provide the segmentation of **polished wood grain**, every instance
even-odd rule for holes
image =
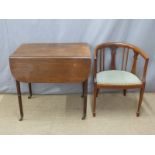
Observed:
[[[12,74],[16,80],[23,82],[44,83],[68,83],[66,82],[73,83],[87,80],[90,70],[90,52],[89,47],[87,44],[81,43],[77,43],[73,44],[69,43],[63,44],[25,44],[20,46],[10,57],[10,66]]]
[[[48,57],[65,58],[63,57],[72,58],[90,58],[90,51],[89,47],[87,43],[29,43],[27,44],[23,44],[18,48],[17,49],[10,57],[13,58],[13,57],[17,58],[24,57],[24,58],[27,57],[46,57],[50,58]]]
[[[19,47],[14,53],[10,55],[9,59],[10,67],[11,72],[14,77],[16,81],[18,97],[19,97],[19,102],[21,118],[19,119],[22,120],[23,118],[23,113],[22,102],[21,97],[20,82],[28,83],[29,95],[28,99],[32,97],[32,92],[31,83],[82,83],[83,89],[84,104],[83,111],[83,115],[82,119],[85,119],[86,115],[87,99],[87,84],[90,71],[90,66],[91,62],[89,45],[85,43],[36,43],[32,44],[24,44]]]
[[[88,58],[81,58],[83,57],[77,58],[51,58],[39,58],[34,58],[30,57],[28,58],[10,58],[10,65],[12,74],[16,80],[23,82],[43,83],[77,83],[86,80],[89,74],[90,70],[90,59]]]
[[[147,54],[141,49],[134,45],[126,43],[120,42],[109,42],[98,45],[95,49],[94,54],[94,90],[93,109],[93,115],[95,118],[96,114],[96,98],[98,95],[99,89],[104,89],[102,88],[111,89],[122,89],[123,91],[124,96],[126,96],[127,89],[139,88],[140,90],[140,94],[139,101],[136,114],[138,117],[140,114],[140,109],[142,102],[144,92],[146,81],[146,77],[147,69],[149,58]],[[111,55],[111,61],[109,70],[115,70],[116,68],[116,63],[115,65],[116,59],[116,54],[118,50],[118,49],[122,49],[123,54],[122,55],[122,59],[120,56],[119,59],[121,64],[122,62],[121,69],[118,70],[125,70],[126,72],[127,68],[128,62],[131,62],[132,60],[129,60],[129,53],[132,52],[133,56],[133,62],[131,64],[131,68],[130,72],[136,75],[138,57],[142,57],[144,61],[143,72],[142,77],[140,77],[142,84],[123,85],[102,84],[97,84],[96,79],[96,73],[102,71],[101,67],[102,65],[100,64],[105,64],[104,59],[105,61],[105,57],[103,60],[99,57],[101,52],[104,51],[105,54],[106,49],[110,49]]]

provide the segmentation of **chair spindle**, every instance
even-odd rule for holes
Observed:
[[[124,70],[124,65],[125,53],[125,48],[123,48],[123,52],[122,65],[121,70]]]
[[[136,70],[137,62],[138,55],[135,51],[134,53],[134,57],[132,58],[134,58],[131,72],[134,74],[136,74]]]
[[[127,49],[125,62],[125,66],[124,70],[126,71],[128,62],[129,48],[128,47]]]
[[[116,52],[116,48],[114,47],[112,48],[111,49],[111,69],[114,70],[116,69],[115,62]]]

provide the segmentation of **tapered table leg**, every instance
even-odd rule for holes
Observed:
[[[98,91],[97,87],[97,83],[94,83],[94,90],[93,103],[93,117],[97,116],[96,115],[96,99],[97,89]]]
[[[127,90],[125,88],[123,91],[123,95],[126,96]]]
[[[32,90],[31,83],[28,83],[29,90],[29,94],[28,98],[30,99],[32,96]]]
[[[24,117],[23,111],[22,100],[21,96],[20,83],[19,81],[16,81],[16,85],[18,97],[19,107],[20,113],[20,117],[19,121],[22,121],[23,119],[23,115]]]
[[[86,117],[87,107],[87,92],[88,80],[87,80],[85,81],[84,82],[84,100],[83,111],[83,115],[82,119],[83,121]]]
[[[84,82],[82,82],[82,93],[81,97],[84,97]]]

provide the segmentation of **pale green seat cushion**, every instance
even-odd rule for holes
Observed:
[[[104,71],[97,73],[96,79],[97,83],[97,84],[114,85],[129,85],[138,84],[142,84],[142,81],[135,75],[131,73],[126,71],[116,70],[110,70],[108,71]]]

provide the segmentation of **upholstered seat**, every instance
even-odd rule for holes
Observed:
[[[96,80],[97,84],[114,85],[129,85],[142,84],[141,80],[135,75],[131,73],[126,71],[116,70],[110,70],[106,71],[98,72],[96,76]]]

